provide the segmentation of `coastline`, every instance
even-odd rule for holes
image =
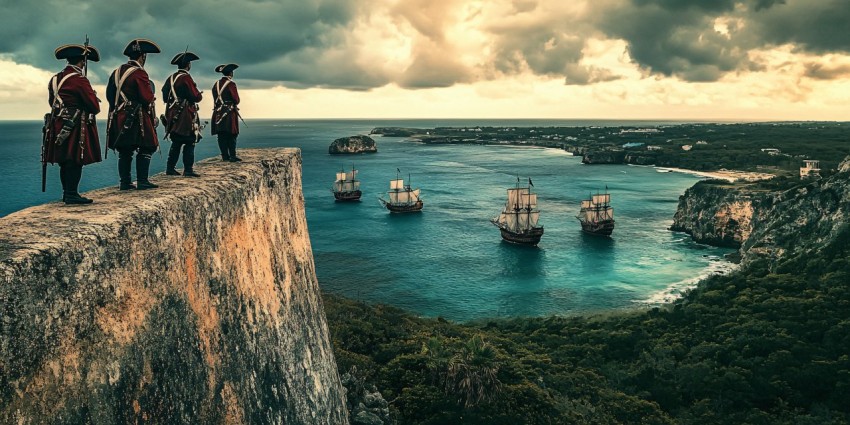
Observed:
[[[651,166],[660,172],[676,172],[714,179],[727,180],[725,181],[732,182],[741,181],[752,182],[771,179],[776,177],[772,174],[734,170],[706,171],[699,171],[673,167],[663,167]]]

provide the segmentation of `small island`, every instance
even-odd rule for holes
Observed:
[[[377,146],[375,141],[371,137],[364,135],[355,135],[334,140],[329,147],[329,154],[348,154],[371,153],[377,153]]]

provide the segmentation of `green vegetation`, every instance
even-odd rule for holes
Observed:
[[[401,424],[664,424],[668,423],[701,424],[837,424],[850,422],[850,239],[850,225],[843,226],[836,237],[814,257],[807,255],[781,260],[768,271],[767,262],[756,261],[736,274],[712,277],[679,302],[666,307],[609,316],[528,318],[455,325],[442,319],[420,319],[393,307],[368,305],[325,294],[325,304],[340,372],[353,371],[364,381],[375,385],[389,403],[392,416]]]
[[[728,124],[706,123],[635,127],[442,127],[432,129],[374,129],[373,133],[384,133],[389,136],[413,137],[426,143],[525,144],[564,148],[573,152],[617,150],[627,153],[625,162],[629,163],[684,168],[703,171],[728,169],[797,175],[803,159],[816,159],[821,161],[821,168],[827,170],[835,168],[840,161],[850,154],[850,141],[847,136],[850,123],[830,122],[781,122]],[[762,151],[776,148],[778,152]],[[689,150],[683,150],[683,146],[690,146]]]

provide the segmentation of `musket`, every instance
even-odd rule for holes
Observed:
[[[87,59],[89,50],[88,45],[89,47],[89,38],[87,34],[86,34],[84,46],[84,52],[83,59],[84,57],[83,70],[83,76],[87,77]]]
[[[51,123],[52,111],[50,114],[46,114],[44,118],[43,136],[41,154],[42,169],[41,182],[41,191],[46,192],[47,163],[46,156],[46,149],[49,138],[49,126]]]

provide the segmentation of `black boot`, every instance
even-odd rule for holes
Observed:
[[[151,160],[151,154],[147,153],[140,153],[137,155],[136,162],[137,189],[140,190],[158,188],[159,186],[153,183],[148,180],[149,174],[149,168]]]
[[[130,173],[131,171],[133,156],[133,150],[119,150],[118,155],[118,172],[120,180],[120,190],[132,190],[137,188],[132,182]]]
[[[195,143],[187,143],[183,145],[183,163],[184,167],[183,176],[186,177],[200,177],[200,175],[193,170],[194,160],[194,155]]]
[[[82,173],[82,166],[77,164],[68,164],[66,167],[66,189],[64,197],[64,202],[67,204],[88,204],[93,202],[93,200],[80,195],[78,189]]]
[[[219,134],[217,138],[219,148],[221,153],[222,161],[229,161],[230,157],[229,152],[229,144],[227,140],[227,136]]]
[[[180,154],[180,150],[181,144],[177,143],[172,140],[171,146],[169,150],[167,161],[166,175],[175,176],[180,174],[175,168]]]
[[[62,200],[65,201],[67,192],[68,192],[67,184],[67,180],[66,173],[67,175],[67,170],[64,164],[60,164],[60,172],[59,170],[60,179],[63,191],[63,196]]]
[[[232,136],[232,137],[229,141],[228,151],[230,159],[229,158],[230,162],[238,162],[242,161],[242,159],[236,156],[236,136]]]

